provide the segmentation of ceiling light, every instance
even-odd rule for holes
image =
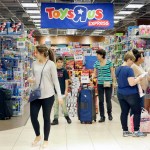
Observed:
[[[105,30],[95,30],[94,33],[97,33],[95,32],[99,33],[100,31],[100,33],[104,31]]]
[[[144,4],[130,4],[125,7],[126,8],[140,8],[144,6]]]
[[[26,10],[27,13],[32,14],[40,14],[40,11],[38,10]]]
[[[42,17],[40,16],[30,16],[30,18],[35,19],[40,19]]]
[[[114,23],[118,23],[120,21],[115,20],[117,21],[114,21]]]
[[[41,26],[41,24],[35,24],[35,26]]]
[[[121,11],[117,14],[121,15],[119,14],[123,15],[127,14],[131,14],[135,11]]]
[[[124,19],[126,17],[124,16],[114,16],[114,19]]]
[[[33,7],[31,8],[36,7],[37,9],[38,5],[37,3],[21,3],[23,7],[31,7],[29,8]]]
[[[38,23],[42,21],[40,20],[33,20],[33,22],[38,22]]]

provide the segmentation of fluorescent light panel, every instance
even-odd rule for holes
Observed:
[[[32,14],[40,14],[40,11],[38,10],[26,10],[27,13]]]
[[[41,26],[41,24],[34,24],[37,26]]]
[[[126,8],[140,8],[144,6],[144,4],[130,4],[125,7]]]
[[[33,20],[33,22],[40,23],[42,21],[40,20]]]
[[[35,19],[40,19],[42,17],[40,16],[30,16],[30,18]]]
[[[131,14],[135,11],[121,11],[117,14],[122,15]]]
[[[114,19],[124,19],[126,17],[124,16],[114,16]]]
[[[23,7],[28,7],[33,8],[33,7],[37,8],[38,6],[38,4],[36,3],[21,3]]]
[[[114,21],[114,23],[118,23],[120,21],[115,20],[117,21]]]
[[[105,30],[96,30],[93,32],[103,32]]]

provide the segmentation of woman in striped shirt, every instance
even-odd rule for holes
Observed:
[[[112,91],[113,83],[115,83],[115,77],[114,70],[112,62],[106,59],[106,51],[102,49],[101,50],[97,50],[97,55],[98,61],[95,62],[94,67],[94,77],[97,77],[98,82],[98,86],[99,104],[100,114],[100,118],[99,122],[103,122],[105,121],[104,104],[104,94],[105,94],[107,106],[108,119],[111,120],[113,119],[112,114],[112,102],[111,104]]]

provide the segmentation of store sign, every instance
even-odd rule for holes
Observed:
[[[78,29],[96,29],[94,28],[103,29],[112,29],[114,25],[114,11],[113,4],[111,3],[90,4],[72,4],[54,3],[41,3],[41,28],[51,28]]]

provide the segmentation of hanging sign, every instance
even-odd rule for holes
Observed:
[[[96,29],[94,28],[103,29],[112,29],[114,26],[114,11],[113,4],[111,3],[106,3],[86,4],[74,4],[54,3],[41,3],[41,28],[55,28],[74,29]]]
[[[81,75],[81,83],[90,83],[89,72],[88,70],[84,70]]]

